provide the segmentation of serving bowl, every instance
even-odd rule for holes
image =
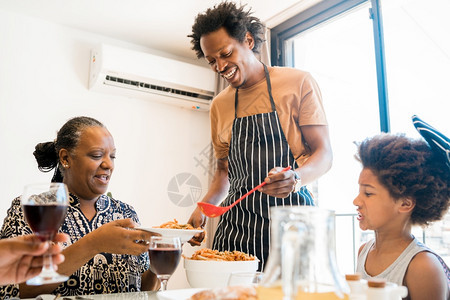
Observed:
[[[203,232],[205,230],[193,229],[181,229],[159,228],[145,228],[139,227],[138,229],[151,232],[160,234],[161,236],[168,237],[180,237],[181,243],[184,243],[188,241],[196,234]]]
[[[184,258],[184,266],[188,282],[192,288],[209,288],[226,287],[230,276],[232,272],[253,272],[257,270],[259,261],[257,259],[246,261],[226,261],[204,260],[195,260],[187,258]]]

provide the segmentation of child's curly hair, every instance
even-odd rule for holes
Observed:
[[[225,1],[211,8],[207,9],[204,14],[198,14],[192,27],[192,34],[187,36],[191,38],[192,50],[195,51],[198,58],[204,57],[204,54],[200,46],[200,38],[204,35],[218,30],[223,27],[231,37],[242,43],[245,39],[246,32],[248,32],[254,37],[254,46],[252,50],[255,53],[259,53],[261,46],[264,41],[265,26],[260,20],[259,18],[251,16],[250,10],[244,11],[245,5],[238,8],[235,3]]]
[[[446,212],[449,206],[450,194],[449,188],[450,172],[442,158],[438,153],[433,152],[427,142],[422,139],[411,139],[402,134],[390,134],[384,133],[367,139],[359,143],[356,158],[361,162],[363,167],[371,170],[377,177],[380,183],[386,188],[394,199],[411,198],[416,204],[411,216],[411,223],[417,225],[427,225],[431,222],[440,220]]]

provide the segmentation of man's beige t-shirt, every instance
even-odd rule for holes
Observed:
[[[282,67],[269,67],[269,72],[272,89],[272,94],[282,129],[296,161],[300,166],[310,155],[310,150],[303,140],[300,127],[306,125],[327,125],[327,122],[318,85],[309,73],[297,69]],[[235,89],[229,86],[216,96],[212,102],[210,114],[212,141],[216,157],[220,159],[228,157],[232,126],[235,116]],[[240,88],[238,94],[237,118],[273,111],[272,110],[267,87],[266,78],[248,88]]]

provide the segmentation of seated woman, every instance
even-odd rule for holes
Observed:
[[[362,230],[373,230],[376,238],[361,246],[358,256],[356,272],[360,273],[364,279],[379,278],[407,287],[409,294],[407,299],[419,300],[440,299],[449,299],[450,270],[439,256],[416,239],[411,233],[411,226],[416,225],[425,225],[441,219],[449,207],[450,193],[449,189],[450,171],[446,157],[430,146],[422,139],[412,139],[399,134],[381,134],[365,140],[359,144],[357,157],[363,166],[359,179],[359,193],[352,203],[357,206],[359,225]]]
[[[139,219],[133,207],[105,195],[113,171],[116,152],[113,137],[103,124],[93,118],[85,117],[76,117],[65,123],[58,132],[56,141],[37,144],[34,155],[38,163],[38,168],[42,171],[49,171],[56,167],[52,182],[63,182],[68,186],[70,197],[68,212],[60,231],[70,236],[70,241],[65,243],[63,253],[66,260],[58,266],[58,272],[69,276],[69,280],[63,283],[31,287],[24,284],[20,284],[20,297],[33,297],[39,294],[47,293],[60,294],[64,296],[109,293],[129,292],[155,289],[159,287],[159,281],[149,269],[148,242],[152,234],[146,231],[129,229],[137,226]],[[32,232],[25,220],[20,203],[20,196],[13,201],[4,222],[1,234],[2,238],[28,234]],[[17,296],[17,291],[10,286],[5,289],[9,295]]]

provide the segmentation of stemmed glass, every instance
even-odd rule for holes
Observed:
[[[181,241],[179,237],[174,237],[152,236],[150,240],[149,254],[150,258],[150,262],[152,269],[160,280],[162,284],[161,289],[163,291],[167,290],[167,282],[176,269],[179,263],[181,256]]]
[[[65,218],[69,200],[68,190],[65,184],[61,183],[39,183],[25,186],[21,199],[21,203],[25,218],[31,228],[36,235],[41,240],[49,243],[53,240]],[[50,252],[43,255],[44,261],[41,273],[37,276],[32,278],[27,281],[27,285],[39,285],[60,282],[68,280],[68,277],[60,274],[55,271]]]
[[[228,286],[254,286],[259,285],[262,279],[263,273],[261,272],[255,271],[251,272],[249,271],[245,271],[243,272],[232,272],[230,275],[228,282]]]

